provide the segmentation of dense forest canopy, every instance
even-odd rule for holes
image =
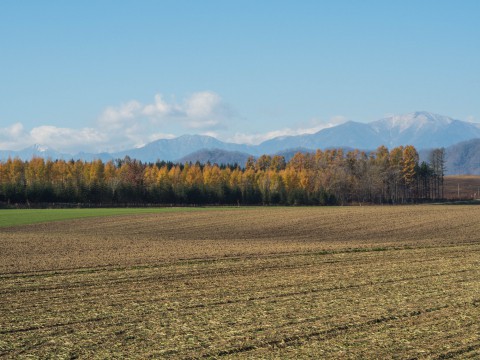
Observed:
[[[146,164],[129,158],[104,163],[99,160],[88,162],[82,161],[46,160],[37,157],[27,161],[12,158],[0,163],[0,202],[11,204],[55,203],[112,204],[256,204],[319,205],[358,203],[401,203],[442,198],[443,180],[445,170],[444,149],[432,150],[429,163],[419,163],[418,151],[412,146],[397,147],[389,151],[383,145],[373,152],[367,153],[358,150],[346,152],[340,149],[322,150],[307,154],[297,153],[288,163],[283,156],[262,155],[257,159],[249,158],[244,167],[212,164],[178,164],[162,162]]]

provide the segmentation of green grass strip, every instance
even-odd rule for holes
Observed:
[[[0,209],[0,227],[6,227],[65,220],[95,217],[111,216],[118,215],[125,215],[146,214],[168,212],[203,211],[223,208],[197,208],[191,207],[187,208],[177,207],[170,207],[166,208],[98,208],[94,209],[86,208],[64,209]]]

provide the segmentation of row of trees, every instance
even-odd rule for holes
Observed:
[[[397,147],[390,151],[382,145],[374,152],[367,153],[355,150],[347,152],[340,149],[318,150],[314,153],[297,153],[287,162],[284,157],[263,155],[257,159],[249,158],[244,167],[234,166],[219,166],[215,164],[178,164],[161,162],[154,164],[146,164],[129,158],[105,163],[99,160],[88,162],[82,161],[46,160],[37,157],[27,161],[12,159],[0,163],[0,203],[45,203],[146,204],[306,204],[316,205],[345,204],[354,202],[369,203],[400,203],[439,198],[443,196],[443,178],[445,170],[444,149],[433,150],[429,163],[419,163],[419,155],[413,146]]]

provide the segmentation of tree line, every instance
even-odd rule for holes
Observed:
[[[439,199],[443,197],[443,179],[445,171],[445,159],[444,148],[432,151],[429,161],[420,163],[418,152],[413,146],[397,147],[390,150],[381,145],[377,150],[367,153],[359,150],[345,151],[341,149],[319,150],[313,153],[297,153],[287,162],[283,156],[263,155],[256,159],[250,157],[244,166],[191,163],[180,164],[169,162],[145,163],[128,158],[104,163],[98,159],[90,162],[78,160],[52,160],[34,157],[29,161],[23,161],[17,158],[0,162],[0,202],[10,204],[59,203],[99,204],[110,205],[147,204],[207,205],[212,204],[241,205],[327,205],[357,203],[387,203],[394,204]]]

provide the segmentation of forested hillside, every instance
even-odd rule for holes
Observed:
[[[344,204],[355,202],[368,203],[401,203],[419,200],[441,198],[444,169],[444,150],[434,150],[428,164],[423,161],[420,165],[417,151],[413,146],[397,147],[390,151],[382,145],[375,151],[367,154],[357,150],[345,152],[341,149],[296,154],[287,162],[283,156],[260,156],[257,160],[249,158],[244,167],[206,164],[143,163],[126,157],[122,160],[103,162],[99,160],[88,162],[83,161],[45,160],[41,158],[34,158],[29,161],[10,159],[0,164],[0,202],[9,204],[18,203],[30,204],[41,203],[142,204],[282,204],[294,205],[307,204],[311,205]]]
[[[476,175],[480,174],[480,139],[475,139],[468,141],[459,143],[449,147],[446,152],[446,164],[449,174],[467,174]]]

